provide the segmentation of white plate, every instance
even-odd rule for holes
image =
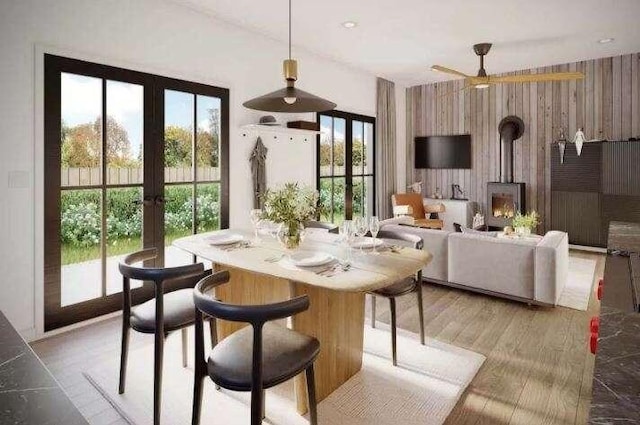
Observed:
[[[299,267],[312,267],[324,265],[329,263],[334,260],[333,256],[329,254],[321,252],[305,252],[303,251],[294,253],[290,256],[291,262],[295,265]]]
[[[243,236],[238,234],[224,234],[222,235],[212,235],[204,239],[211,245],[216,246],[221,246],[234,244],[243,241]]]
[[[379,239],[368,238],[364,238],[354,242],[351,246],[354,248],[362,248],[364,249],[378,247],[384,244],[383,240]]]

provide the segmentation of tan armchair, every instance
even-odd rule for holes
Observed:
[[[392,205],[393,207],[406,205],[411,207],[412,215],[415,221],[413,225],[420,227],[436,229],[442,229],[444,225],[443,221],[439,218],[431,218],[431,213],[436,214],[445,212],[445,206],[441,203],[429,205],[424,205],[423,202],[422,195],[417,193],[406,193],[404,194],[396,194],[392,195]]]

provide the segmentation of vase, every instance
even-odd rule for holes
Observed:
[[[531,229],[528,227],[520,226],[522,227],[517,227],[515,228],[515,232],[518,236],[523,237],[530,236],[531,234]]]
[[[296,222],[290,223],[281,223],[278,231],[277,236],[278,240],[285,249],[291,251],[297,249],[302,241],[304,230],[302,223]]]

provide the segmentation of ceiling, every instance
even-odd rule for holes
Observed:
[[[428,70],[431,64],[441,64],[473,75],[478,70],[478,59],[470,48],[475,42],[491,42],[495,44],[486,59],[485,68],[491,74],[621,54],[640,52],[640,0],[394,0],[293,0],[293,35],[294,51],[301,48],[409,86],[448,79],[450,77]],[[179,3],[278,40],[287,41],[287,0],[173,0]],[[356,29],[346,29],[340,23],[351,20],[358,22]],[[615,38],[614,42],[606,44],[597,43],[602,38]]]

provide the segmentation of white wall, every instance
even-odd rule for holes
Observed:
[[[41,52],[47,51],[88,60],[225,87],[231,89],[230,188],[230,217],[232,226],[248,225],[248,211],[251,206],[251,186],[248,156],[254,141],[240,136],[239,125],[256,121],[261,114],[242,108],[242,101],[282,87],[281,62],[286,54],[286,45],[268,39],[175,4],[154,0],[2,0],[0,9],[0,308],[23,334],[29,337],[41,331],[41,315],[42,251],[41,236],[42,191],[39,176],[42,171]],[[337,102],[338,109],[375,116],[375,77],[329,60],[293,48],[299,62],[299,87]],[[296,180],[315,185],[315,148],[313,143],[265,140],[269,151],[268,178],[271,183]],[[405,110],[403,99],[397,109]],[[404,129],[404,122],[398,122],[398,128]],[[314,119],[311,114],[301,118]]]

